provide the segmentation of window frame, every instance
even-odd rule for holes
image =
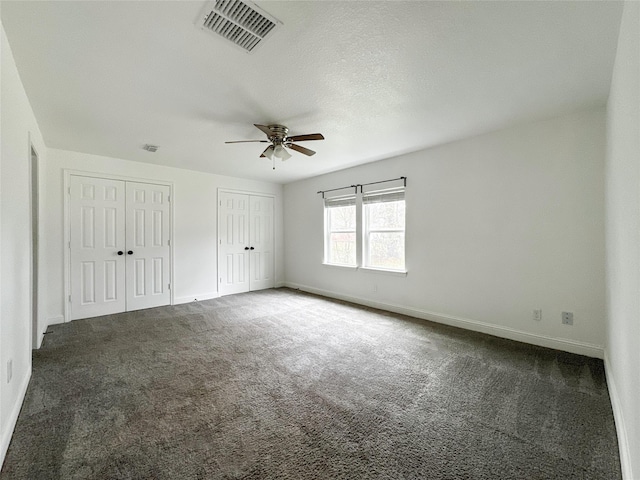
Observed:
[[[358,199],[356,193],[338,196],[324,199],[323,207],[324,213],[324,255],[323,264],[330,266],[352,268],[357,268],[359,252],[358,247]],[[353,264],[345,263],[335,263],[330,261],[331,233],[354,233],[354,239],[355,261]],[[355,218],[355,222],[353,230],[347,229],[343,229],[331,230],[330,209],[340,207],[340,206],[353,206]],[[344,205],[337,204],[345,201]]]
[[[362,186],[359,192],[325,198],[323,202],[323,216],[324,220],[323,231],[323,265],[330,267],[335,267],[362,270],[366,272],[377,273],[399,276],[407,276],[406,258],[406,185],[392,188],[363,191]],[[370,234],[379,232],[404,233],[402,251],[404,263],[403,268],[395,269],[368,265],[368,250],[370,242]],[[366,207],[367,203],[378,203],[366,201],[367,197],[382,196],[388,196],[400,197],[404,203],[404,228],[394,228],[370,229]],[[330,263],[331,233],[355,233],[355,264]],[[330,213],[331,203],[339,203],[346,200],[355,207],[355,231],[342,229],[336,230],[330,230]]]
[[[388,189],[365,192],[361,193],[362,227],[362,251],[360,268],[369,270],[399,273],[406,273],[406,206],[405,187],[398,187]],[[372,233],[403,233],[402,255],[403,259],[403,266],[400,268],[386,268],[370,264],[369,252],[370,250],[370,237]],[[381,203],[386,203],[383,201],[378,202],[372,201],[366,201],[367,197],[378,197],[396,197],[398,201],[404,202],[404,228],[370,228],[370,213],[367,209],[367,205]],[[386,200],[390,202],[395,200]]]

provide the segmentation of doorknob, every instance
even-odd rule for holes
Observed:
[[[122,255],[125,253],[122,251],[118,251],[117,253],[118,255]]]
[[[254,250],[254,247],[250,247],[250,250]]]
[[[127,251],[127,253],[128,255],[132,255],[134,253],[132,252],[134,251],[131,250]]]
[[[244,250],[249,250],[249,247],[245,247]]]

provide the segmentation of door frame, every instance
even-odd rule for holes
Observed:
[[[217,187],[216,204],[216,258],[217,262],[216,269],[216,293],[219,298],[221,296],[220,291],[221,258],[220,240],[220,211],[221,193],[243,194],[243,195],[267,197],[272,198],[274,202],[273,220],[272,239],[274,249],[272,260],[273,263],[272,270],[274,277],[274,288],[276,284],[275,277],[276,253],[275,242],[276,232],[275,234],[276,217],[276,209],[275,207],[276,195],[271,193],[265,193],[252,191],[232,189]]]
[[[44,336],[40,331],[39,318],[40,314],[39,301],[41,296],[39,287],[40,279],[40,270],[42,266],[39,260],[40,250],[40,193],[40,155],[38,150],[34,145],[31,132],[29,130],[28,135],[28,144],[30,200],[29,206],[30,210],[31,251],[30,268],[30,272],[31,322],[30,336],[32,345],[32,349],[39,349]]]
[[[63,249],[64,251],[63,261],[64,269],[64,294],[63,298],[64,312],[64,322],[70,322],[70,310],[69,299],[71,290],[70,265],[71,260],[70,249],[70,197],[69,192],[71,176],[80,176],[94,178],[161,185],[170,187],[169,216],[169,224],[170,258],[169,262],[170,266],[170,305],[174,305],[174,294],[175,290],[174,281],[174,199],[174,186],[173,182],[148,178],[134,177],[71,169],[63,169],[64,178],[63,183],[64,213],[63,229],[64,237]]]

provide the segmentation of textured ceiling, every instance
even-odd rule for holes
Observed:
[[[23,82],[48,147],[282,183],[397,155],[537,118],[543,118],[607,102],[622,5],[616,2],[483,2],[265,1],[256,3],[284,24],[251,55],[195,27],[205,1],[171,1],[2,2],[2,19]],[[281,123],[290,127],[290,134],[323,133],[327,140],[300,144],[318,152],[313,158],[297,154],[272,170],[270,161],[258,158],[264,144],[224,145],[224,140],[263,139],[252,123]],[[146,142],[161,146],[156,154],[141,150]]]

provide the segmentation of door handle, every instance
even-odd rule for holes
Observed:
[[[250,250],[254,250],[254,247],[250,247]]]
[[[122,255],[125,253],[122,251],[118,251],[117,253],[118,255]]]
[[[249,247],[245,247],[244,250],[249,250]]]
[[[132,255],[134,253],[132,252],[134,251],[131,250],[127,251],[127,253],[128,255]]]

